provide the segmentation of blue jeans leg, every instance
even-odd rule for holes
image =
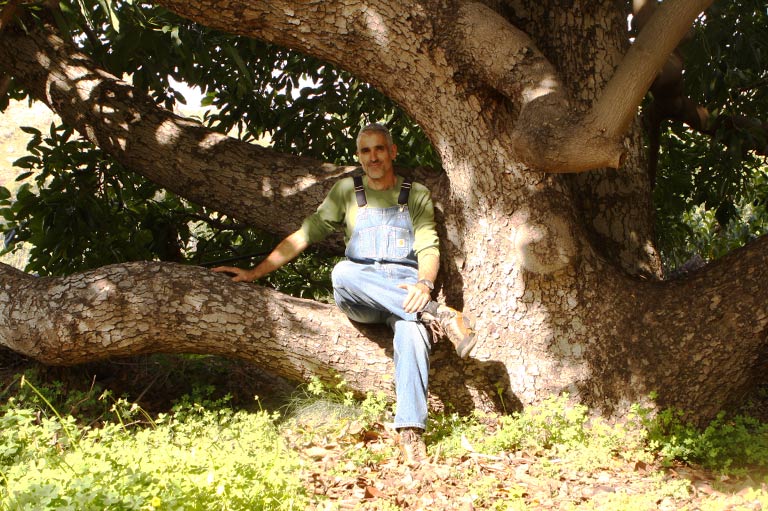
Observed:
[[[418,279],[418,272],[416,268],[401,265],[372,263],[366,264],[345,260],[336,265],[332,273],[332,281],[335,299],[340,308],[354,320],[365,322],[352,317],[345,308],[346,303],[355,307],[361,306],[366,309],[380,311],[385,314],[376,322],[385,322],[389,315],[395,315],[400,318],[410,321],[417,321],[417,313],[408,313],[403,310],[403,303],[408,294],[407,290],[396,287],[400,284],[406,283],[415,284]]]
[[[394,331],[394,357],[397,403],[394,423],[396,428],[413,427],[425,429],[428,409],[427,396],[429,364],[430,342],[425,326],[418,322],[404,320],[391,316],[388,323]]]
[[[416,281],[416,269],[389,265],[372,265],[343,261],[334,268],[332,276],[335,300],[340,309],[352,320],[364,323],[387,323],[394,332],[394,352],[395,380],[397,400],[395,419],[395,428],[414,427],[425,429],[427,414],[427,396],[430,344],[429,334],[423,324],[417,321],[414,313],[405,313],[402,307],[407,291],[396,287],[399,283]]]

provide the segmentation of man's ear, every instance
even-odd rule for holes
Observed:
[[[397,155],[397,145],[393,143],[390,148],[390,155],[391,159],[395,159]]]

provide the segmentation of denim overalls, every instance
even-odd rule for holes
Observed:
[[[423,324],[417,321],[417,314],[404,312],[403,303],[409,292],[396,286],[403,283],[414,284],[418,281],[417,259],[413,251],[414,230],[407,204],[410,182],[405,182],[398,201],[400,205],[387,208],[371,208],[366,205],[361,179],[355,181],[359,208],[354,229],[345,252],[348,259],[337,264],[332,273],[335,302],[351,320],[363,323],[386,323],[394,330],[394,356],[397,403],[395,421],[395,428],[414,427],[425,428],[427,413],[427,393],[430,345],[429,336]]]

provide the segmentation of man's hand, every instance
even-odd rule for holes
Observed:
[[[430,290],[424,284],[399,284],[399,288],[408,290],[408,294],[403,303],[404,312],[411,313],[421,311],[431,299]]]
[[[252,270],[248,270],[236,267],[228,266],[219,266],[212,269],[213,272],[222,273],[232,275],[231,280],[235,282],[250,282],[255,281],[257,277],[252,272]]]

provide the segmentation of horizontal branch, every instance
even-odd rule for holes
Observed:
[[[394,398],[392,332],[384,325],[367,326],[351,322],[336,306],[292,297],[262,286],[233,282],[225,275],[194,266],[154,262],[136,262],[109,266],[65,277],[33,277],[0,262],[0,345],[45,364],[69,365],[147,353],[181,353],[210,354],[247,360],[276,375],[295,381],[306,381],[315,375],[324,381],[337,383],[340,375],[355,392],[382,391]],[[433,404],[472,407],[472,399],[461,382],[485,387],[494,374],[488,371],[472,376],[467,375],[449,343],[441,343],[434,348],[433,366],[436,374],[430,384]]]
[[[354,388],[364,388],[373,376],[392,373],[391,355],[382,346],[392,345],[385,330],[360,331],[334,306],[291,297],[260,286],[233,283],[225,276],[201,268],[167,263],[138,262],[105,267],[65,277],[49,278],[32,277],[0,263],[0,345],[46,364],[70,365],[115,357],[148,353],[185,353],[214,354],[248,360],[281,376],[297,381],[305,380],[314,375],[329,375],[333,371],[348,374]],[[367,373],[359,375],[358,382],[350,368],[365,361]]]
[[[643,378],[646,391],[659,391],[662,405],[698,413],[700,417],[711,418],[730,404],[738,403],[765,378],[764,363],[768,346],[768,250],[768,236],[763,236],[680,279],[663,282],[638,282],[625,303],[626,312],[621,319],[632,326],[627,341],[630,346],[643,346],[626,363]],[[621,358],[621,353],[613,352],[611,356]],[[684,384],[688,391],[679,392]]]

